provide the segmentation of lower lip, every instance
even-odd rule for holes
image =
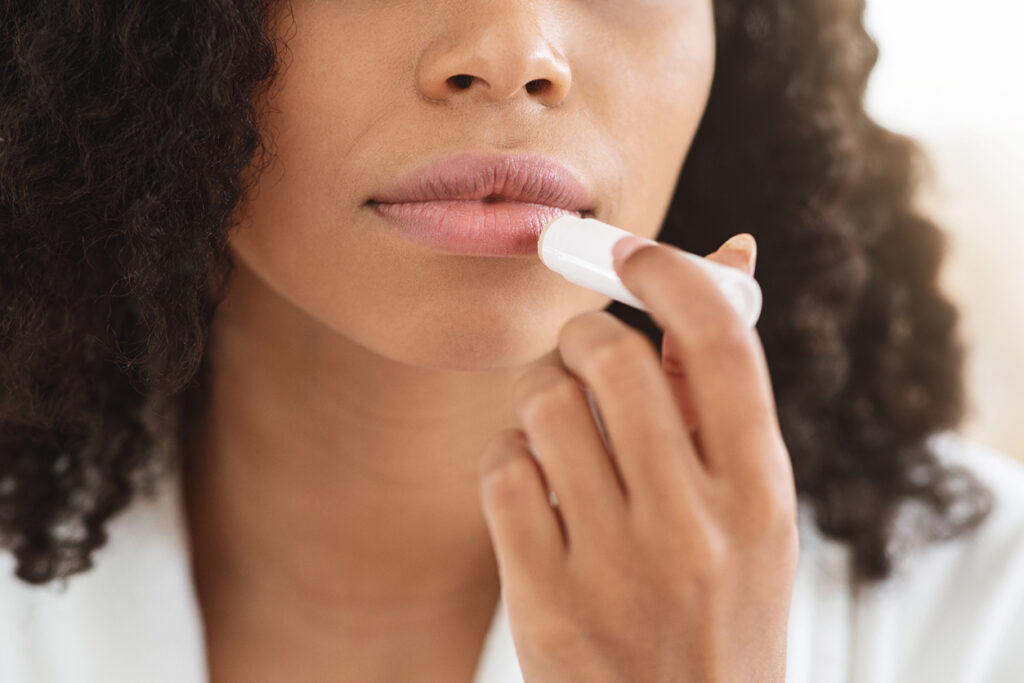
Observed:
[[[536,255],[539,235],[545,225],[555,218],[566,215],[581,216],[581,212],[557,208],[545,205],[502,200],[494,202],[478,200],[447,200],[400,203],[372,203],[373,209],[398,231],[405,239],[451,254],[478,256],[513,256]]]

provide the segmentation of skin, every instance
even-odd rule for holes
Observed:
[[[525,682],[538,683],[561,681],[785,681],[787,622],[799,551],[795,492],[789,456],[779,430],[765,357],[756,333],[742,324],[711,280],[670,245],[644,245],[615,265],[621,280],[642,300],[665,333],[660,356],[646,337],[602,310],[579,315],[563,326],[558,345],[566,367],[533,367],[516,383],[516,401],[523,429],[506,429],[490,442],[481,465],[482,501],[498,552],[505,601]],[[588,412],[581,384],[594,390],[609,437],[607,450]],[[558,493],[560,511],[568,531],[566,539],[545,508],[547,484]],[[714,260],[739,267],[735,253],[720,249]],[[530,443],[541,466],[528,451]]]
[[[606,372],[625,327],[603,310],[610,299],[567,282],[532,257],[484,258],[443,254],[396,236],[364,203],[413,166],[463,149],[542,152],[569,167],[591,192],[597,218],[655,238],[707,100],[715,60],[711,2],[401,2],[296,0],[282,26],[290,48],[271,103],[278,163],[264,175],[229,242],[237,265],[228,295],[216,311],[208,350],[212,373],[207,404],[187,451],[185,493],[194,571],[213,682],[321,680],[471,680],[502,586],[521,664],[529,682],[564,680],[590,657],[594,680],[653,680],[648,649],[662,642],[657,665],[712,676],[736,647],[752,670],[779,678],[794,541],[782,532],[751,540],[752,519],[788,519],[792,480],[771,405],[769,381],[756,333],[737,330],[723,299],[682,259],[641,253],[627,265],[623,281],[649,297],[656,322],[667,325],[665,357],[629,336],[624,367],[645,368],[636,378]],[[575,613],[587,591],[626,596],[623,573],[586,575],[581,568],[601,551],[621,554],[621,548],[644,549],[643,580],[666,579],[669,558],[680,573],[645,614],[633,614],[636,642],[619,642],[606,630],[623,611]],[[630,471],[608,486],[614,458],[593,440],[594,423],[579,419],[581,393],[547,393],[564,376],[593,386],[602,413],[617,414],[611,439],[637,434],[622,456],[677,463],[673,478],[634,484]],[[758,508],[714,507],[699,515],[676,499],[699,489],[685,480],[704,456],[723,461],[771,463],[774,469],[740,468],[735,482],[765,493]],[[711,581],[701,569],[737,564],[718,600],[688,602],[687,580]],[[554,546],[560,514],[536,498],[544,471],[561,499],[573,548]],[[590,448],[561,449],[538,405],[573,418],[564,436]],[[559,581],[571,601],[541,608],[538,576]],[[708,304],[681,311],[668,295],[682,287],[707,294]],[[750,554],[691,553],[687,547],[732,548],[736,538],[750,545]],[[639,452],[657,436],[671,435],[677,452]],[[753,272],[753,260],[720,251],[714,259]],[[684,372],[690,352],[722,375]],[[571,646],[557,662],[543,655],[553,641]],[[669,400],[657,411],[631,409],[652,396]],[[447,79],[461,73],[476,77],[469,89],[456,89]],[[535,435],[543,472],[522,448]],[[762,587],[740,601],[734,589],[752,581]],[[546,78],[548,87],[529,93],[525,85]],[[667,556],[655,544],[675,538]],[[720,483],[734,494],[724,465]],[[686,612],[666,620],[668,606]]]

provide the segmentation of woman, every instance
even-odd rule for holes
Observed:
[[[956,311],[936,288],[942,233],[912,208],[914,145],[869,120],[860,101],[876,52],[856,2],[335,2],[37,4],[5,11],[0,162],[3,397],[0,427],[0,529],[11,568],[0,588],[0,678],[6,681],[636,681],[1006,681],[1019,668],[1024,610],[1023,468],[953,434],[964,409]],[[506,231],[575,211],[664,243],[621,256],[616,271],[651,310],[653,321],[554,275]],[[712,286],[674,247],[759,275],[766,305],[756,331],[743,329]],[[488,237],[456,239],[436,232],[453,224]],[[60,595],[37,588],[63,578]]]

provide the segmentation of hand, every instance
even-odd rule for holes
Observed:
[[[481,460],[480,500],[498,560],[504,602],[525,683],[784,682],[787,623],[799,549],[796,522],[796,495],[789,455],[780,433],[766,361],[757,332],[746,327],[708,277],[669,244],[641,246],[615,267],[626,287],[645,303],[654,322],[664,331],[661,358],[647,337],[605,311],[588,311],[570,320],[561,330],[558,345],[564,367],[545,365],[528,370],[515,384],[515,402],[522,429],[506,429],[489,441]],[[753,260],[722,249],[707,258],[753,273]],[[606,448],[583,389],[591,390],[607,434]],[[549,504],[548,487],[556,494],[557,508]]]

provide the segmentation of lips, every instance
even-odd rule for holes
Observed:
[[[483,256],[509,256],[535,254],[538,235],[547,223],[561,215],[583,216],[592,212],[590,197],[585,188],[567,168],[542,155],[532,154],[507,155],[477,152],[462,152],[427,164],[398,179],[391,188],[371,198],[367,203],[381,217],[407,239],[448,253]]]

